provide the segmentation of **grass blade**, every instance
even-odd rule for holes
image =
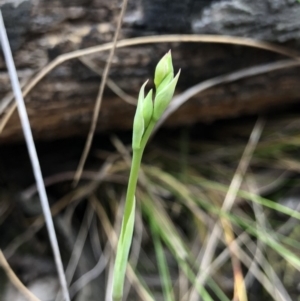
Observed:
[[[172,287],[172,282],[171,280],[169,271],[164,252],[159,236],[158,236],[155,222],[153,220],[149,223],[151,223],[152,237],[156,254],[157,261],[162,284],[163,293],[165,301],[175,301],[174,293]]]

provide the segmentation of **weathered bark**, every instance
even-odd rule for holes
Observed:
[[[124,22],[121,38],[169,33],[192,33],[229,35],[249,37],[279,43],[296,49],[300,39],[300,5],[297,1],[279,0],[223,0],[217,1],[179,0],[131,0],[129,4]],[[21,0],[17,1],[2,0],[1,5],[20,78],[23,82],[60,54],[112,41],[121,1],[103,0],[66,0],[48,1]],[[181,68],[182,72],[178,87],[178,92],[206,79],[250,66],[276,61],[283,56],[266,51],[238,46],[214,44],[188,43],[167,43],[163,44],[150,44],[118,49],[110,72],[110,78],[122,89],[135,98],[141,84],[148,78],[152,78],[155,64],[164,53],[171,48],[176,69]],[[36,86],[26,99],[32,127],[36,138],[43,139],[52,139],[77,135],[86,135],[89,126],[100,81],[99,75],[77,59],[61,64]],[[220,118],[256,113],[298,101],[300,96],[298,69],[290,69],[276,72],[212,88],[192,99],[170,117],[166,124],[177,125],[202,121],[210,121]],[[128,129],[132,126],[133,106],[125,102],[113,93],[110,89],[106,88],[97,130],[101,131],[121,129]],[[12,141],[21,139],[22,135],[17,113],[15,113],[0,136],[1,141]],[[3,59],[0,57],[0,100],[11,90]],[[88,57],[101,75],[107,55],[106,51]]]

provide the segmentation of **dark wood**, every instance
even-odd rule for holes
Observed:
[[[229,35],[248,37],[271,42],[295,49],[299,46],[300,38],[300,5],[297,1],[279,0],[233,0],[229,1],[171,0],[130,0],[124,21],[121,38],[158,34],[181,33],[189,33]],[[61,54],[111,41],[120,9],[121,1],[107,0],[62,0],[58,1],[40,0],[21,0],[17,1],[1,0],[1,5],[20,79],[24,81]],[[206,79],[247,67],[276,61],[283,58],[283,56],[262,50],[238,46],[214,44],[188,43],[167,43],[136,46],[117,50],[109,77],[121,88],[135,98],[142,83],[153,76],[155,64],[168,49],[172,49],[176,69],[181,68],[182,72],[177,91],[183,91],[189,87]],[[64,63],[55,69],[32,90],[26,99],[30,119],[34,134],[37,139],[53,139],[87,134],[101,77],[80,61],[76,59]],[[168,119],[165,125],[172,126],[202,121],[209,122],[217,119],[269,111],[297,102],[300,96],[299,82],[299,69],[294,68],[218,86],[202,93],[188,102]],[[111,131],[131,128],[134,108],[115,95],[110,89],[106,88],[97,131]],[[1,142],[10,142],[22,139],[18,115],[15,113],[0,136]],[[0,100],[10,91],[10,86],[3,58],[0,56]],[[108,53],[101,53],[89,57],[100,75]]]

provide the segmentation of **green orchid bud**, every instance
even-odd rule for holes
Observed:
[[[161,84],[166,77],[170,74],[172,74],[172,79],[174,75],[173,65],[172,64],[172,60],[171,51],[168,52],[168,53],[164,55],[164,56],[159,62],[156,67],[155,72],[154,81],[156,89],[158,89]]]
[[[148,93],[147,95],[143,101],[143,110],[144,126],[144,130],[146,130],[146,129],[149,124],[152,117],[153,111],[153,93],[152,88]]]
[[[158,121],[168,106],[173,96],[178,79],[180,74],[180,69],[175,78],[156,94],[154,102],[153,119],[156,121]]]
[[[137,105],[136,111],[133,124],[133,129],[132,148],[134,149],[138,149],[140,148],[140,144],[144,131],[144,122],[143,111],[144,91],[145,87],[148,81],[146,81],[142,86],[140,90]]]
[[[156,89],[156,95],[160,93],[173,79],[174,78],[174,74],[173,73],[169,73],[160,84]]]
[[[152,89],[149,91],[146,97],[144,97],[144,90],[146,85],[148,81],[146,81],[142,86],[140,90],[138,100],[133,126],[133,134],[132,145],[133,149],[137,149],[140,148],[140,144],[145,130],[149,124],[152,117],[153,111],[153,101],[152,97],[153,93]]]

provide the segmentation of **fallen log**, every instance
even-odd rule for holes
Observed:
[[[273,43],[286,49],[295,49],[300,39],[300,25],[297,18],[300,14],[300,4],[296,1],[258,1],[236,0],[204,1],[170,1],[136,0],[131,2],[127,10],[120,39],[168,34],[209,34],[247,37]],[[272,63],[286,58],[286,53],[295,56],[295,51],[279,52],[229,43],[207,43],[183,42],[178,39],[172,42],[139,44],[117,49],[109,75],[109,84],[105,92],[97,128],[99,132],[131,129],[134,110],[133,102],[142,83],[147,79],[152,78],[155,64],[168,49],[172,49],[175,69],[182,68],[182,73],[176,93],[180,93],[193,86],[208,79],[253,66]],[[119,12],[119,1],[96,0],[52,1],[21,0],[16,2],[4,0],[1,5],[21,82],[26,83],[40,70],[52,61],[64,54],[74,51],[111,42]],[[86,136],[90,123],[95,101],[108,52],[104,51],[60,63],[39,82],[25,98],[32,127],[36,139],[54,139],[73,136]],[[298,69],[294,67],[265,73],[257,76],[246,77],[237,81],[217,85],[197,94],[171,115],[166,121],[166,126],[175,126],[200,122],[210,122],[217,119],[271,111],[277,108],[282,108],[299,100],[300,95]],[[1,142],[11,142],[23,139],[18,116],[15,111],[0,136]],[[0,57],[0,111],[4,117],[10,86],[3,58]],[[149,88],[154,84],[150,81]]]

